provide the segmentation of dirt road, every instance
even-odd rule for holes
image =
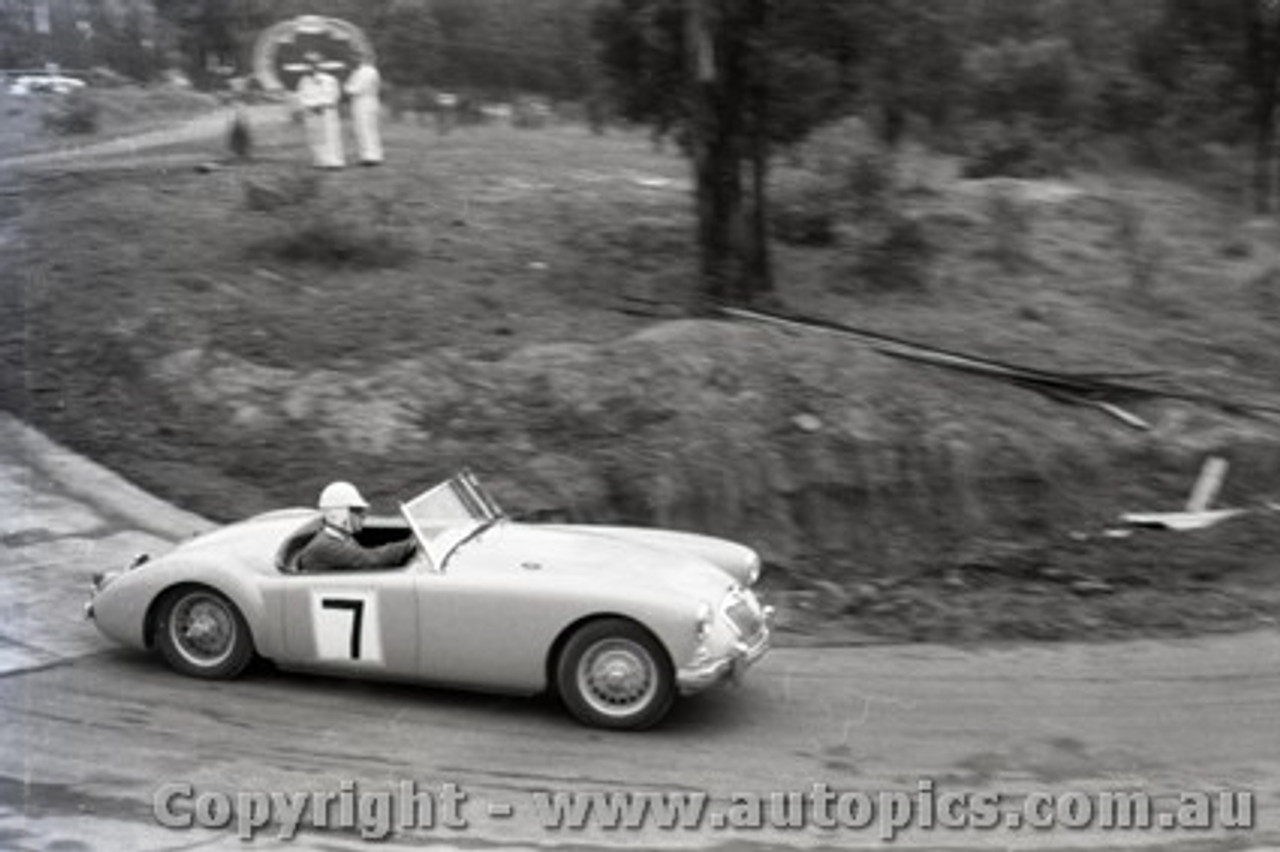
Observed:
[[[392,827],[388,844],[471,848],[636,846],[750,848],[843,847],[882,844],[887,800],[867,827],[818,828],[814,801],[839,794],[905,792],[915,804],[915,827],[894,828],[895,845],[906,848],[1039,847],[1275,848],[1280,834],[1280,633],[1263,633],[1181,642],[963,650],[927,646],[777,650],[752,672],[744,687],[687,700],[660,729],[632,736],[581,729],[549,701],[482,696],[399,685],[371,685],[263,670],[232,684],[181,679],[152,658],[113,648],[78,617],[89,572],[199,528],[201,520],[167,507],[7,417],[0,419],[0,494],[5,506],[0,575],[0,848],[41,850],[241,849],[235,821],[222,830],[162,828],[168,812],[187,813],[197,797],[234,803],[236,795],[303,795],[311,791],[416,795],[436,808],[419,827]],[[1076,800],[1108,790],[1151,794],[1161,809],[1179,792],[1224,789],[1252,794],[1253,830],[1103,830],[1097,817],[1076,828],[1037,828],[947,829],[920,825],[926,794],[1003,795],[1001,813],[1058,815],[1040,793]],[[807,826],[757,829],[750,818],[694,820],[686,827],[624,830],[545,828],[545,794],[596,792],[707,796],[722,817],[737,794],[808,794]],[[307,827],[293,840],[282,839],[285,817],[260,828],[253,848],[350,849],[364,846],[358,827],[377,828],[355,809],[346,829]]]
[[[78,171],[95,168],[111,168],[144,163],[151,167],[162,168],[171,162],[184,162],[200,155],[189,152],[167,158],[156,150],[202,140],[221,138],[229,128],[233,112],[228,108],[198,116],[161,128],[70,148],[25,154],[0,159],[0,169],[37,169],[45,167],[72,168]],[[246,106],[246,115],[251,127],[279,126],[288,120],[287,109],[277,104]],[[219,148],[212,156],[222,156],[225,152]]]

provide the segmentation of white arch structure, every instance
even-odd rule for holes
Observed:
[[[282,70],[300,74],[313,64],[326,71],[337,75],[350,70],[347,62],[330,57],[320,56],[314,63],[297,61],[279,65],[278,60],[281,48],[295,43],[300,35],[325,35],[334,41],[350,44],[354,56],[374,62],[375,56],[371,43],[362,30],[349,22],[336,18],[313,15],[305,15],[276,23],[262,32],[255,43],[253,58],[254,76],[266,91],[284,91],[289,89],[278,73]]]

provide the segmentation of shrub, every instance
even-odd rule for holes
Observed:
[[[992,254],[1005,270],[1013,270],[1030,260],[1029,240],[1032,228],[1032,210],[1030,206],[1019,201],[1011,192],[1004,190],[995,190],[988,196],[986,204],[987,217],[992,236]]]
[[[80,92],[75,92],[64,97],[60,97],[52,102],[42,117],[43,124],[47,131],[59,135],[80,135],[95,133],[99,128],[100,106],[89,96]]]
[[[1125,66],[1104,64],[1089,71],[1090,102],[1088,108],[1091,128],[1104,133],[1135,134],[1151,130],[1156,127],[1165,108],[1163,94],[1155,83]]]
[[[807,138],[792,149],[792,154],[798,165],[814,173],[830,176],[847,175],[860,156],[877,153],[879,146],[867,125],[861,118],[850,116],[816,128]]]
[[[839,187],[818,175],[806,172],[792,172],[784,177],[772,195],[769,208],[770,230],[776,238],[787,244],[806,246],[827,246],[835,242],[840,202]]]
[[[251,209],[271,213],[283,208],[282,223],[277,232],[253,245],[250,253],[263,254],[290,263],[367,268],[401,267],[414,253],[395,225],[400,219],[397,201],[354,191],[343,193],[331,186],[329,193],[321,193],[322,183],[313,171],[282,175],[268,190],[252,182],[246,182],[246,193]]]
[[[881,150],[860,152],[846,167],[843,173],[844,183],[850,194],[853,208],[861,218],[868,218],[890,216],[895,205],[895,182],[893,156]]]
[[[820,199],[810,198],[809,200],[797,199],[785,204],[774,203],[770,210],[770,223],[772,234],[784,244],[818,247],[832,245],[836,240],[835,222],[836,218],[834,208]]]
[[[1255,308],[1261,316],[1269,321],[1275,320],[1280,314],[1280,267],[1271,265],[1252,277],[1248,282],[1247,290]]]
[[[1135,297],[1144,298],[1152,294],[1160,272],[1161,260],[1161,249],[1159,243],[1151,234],[1145,213],[1141,207],[1129,201],[1116,201],[1115,206],[1116,216],[1115,241],[1123,256],[1124,264],[1129,275],[1129,290]]]
[[[553,112],[549,103],[543,100],[534,98],[518,98],[512,106],[512,126],[522,129],[541,129],[547,126],[553,116]]]
[[[965,178],[980,179],[993,177],[1038,178],[1064,175],[1067,171],[1068,157],[1064,146],[1030,122],[1025,120],[1008,124],[993,122],[982,122],[972,126],[966,135],[961,173]]]
[[[891,218],[896,205],[893,159],[870,134],[861,119],[847,118],[819,129],[792,151],[795,167],[781,172],[775,179],[776,186],[771,198],[771,227],[776,237],[784,242],[798,245],[823,246],[835,243],[837,236],[837,224],[842,216],[855,216],[863,221]]]
[[[965,75],[969,90],[968,99],[971,112],[978,119],[1009,123],[1027,116],[1062,127],[1076,120],[1084,107],[1083,87],[1076,57],[1069,42],[1055,38],[1023,42],[1012,40],[973,48],[965,55]]]
[[[916,219],[893,212],[870,236],[859,251],[855,270],[861,280],[876,290],[923,290],[927,285],[934,252],[923,226]]]
[[[412,255],[412,250],[389,229],[372,225],[361,219],[329,210],[312,209],[308,214],[291,220],[283,232],[263,240],[255,247],[256,251],[289,263],[352,267],[369,269],[401,267]]]
[[[312,201],[319,195],[320,183],[318,175],[313,171],[307,170],[265,178],[244,181],[245,205],[251,211],[268,213],[285,208],[298,206]]]

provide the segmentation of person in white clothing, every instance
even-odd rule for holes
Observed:
[[[341,98],[341,87],[337,79],[313,64],[310,71],[300,79],[296,92],[299,104],[303,111],[308,142],[312,152],[314,165],[320,168],[338,169],[345,165],[340,118],[338,109]]]
[[[345,87],[346,94],[351,97],[351,112],[361,165],[377,165],[383,161],[383,149],[379,126],[380,110],[380,75],[376,67],[367,59],[363,59],[347,80]]]

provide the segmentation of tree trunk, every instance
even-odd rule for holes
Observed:
[[[773,290],[767,196],[768,166],[769,151],[767,139],[760,128],[753,132],[752,147],[752,215],[750,240],[746,300]]]
[[[1275,138],[1274,128],[1275,120],[1275,96],[1273,91],[1266,103],[1262,102],[1265,96],[1260,93],[1256,120],[1253,192],[1255,210],[1258,214],[1267,215],[1273,210]]]
[[[748,0],[750,17],[748,37],[751,46],[746,55],[747,72],[750,76],[751,150],[752,178],[752,216],[746,300],[773,290],[769,229],[767,190],[770,151],[768,102],[769,98],[768,50],[765,41],[768,25],[768,0]]]
[[[758,236],[764,211],[762,175],[755,186],[755,221],[749,224],[744,206],[743,167],[748,141],[750,52],[743,34],[750,31],[741,0],[686,0],[687,45],[692,97],[690,136],[697,200],[702,280],[701,300],[705,308],[725,301],[746,302],[768,277],[766,248]]]
[[[1249,0],[1250,4],[1248,43],[1249,65],[1255,100],[1254,110],[1255,136],[1253,187],[1254,207],[1259,214],[1269,214],[1273,209],[1275,165],[1275,126],[1280,86],[1280,4],[1274,0]]]

